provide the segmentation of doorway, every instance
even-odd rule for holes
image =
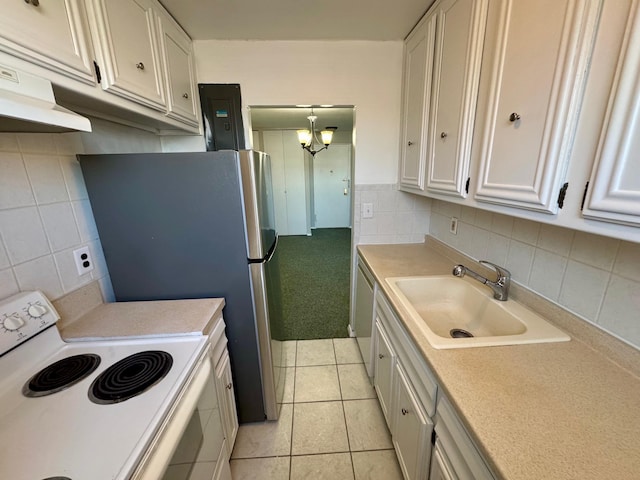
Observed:
[[[310,108],[282,107],[250,107],[254,149],[265,151],[271,158],[276,227],[279,233],[278,260],[280,279],[278,294],[282,311],[281,340],[298,340],[348,337],[351,251],[353,146],[353,106],[327,108],[313,107],[317,130],[336,126],[333,140],[329,147],[312,155],[301,148],[296,131],[300,129],[309,129]],[[322,145],[316,145],[315,150],[319,150]]]

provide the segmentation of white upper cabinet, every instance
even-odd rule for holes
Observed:
[[[61,74],[89,84],[95,84],[92,53],[86,26],[87,18],[83,2],[76,0],[0,0],[0,50]]]
[[[478,111],[478,122],[481,127],[476,133],[475,143],[478,149],[479,169],[475,198],[480,201],[523,208],[548,213],[556,213],[558,208],[557,198],[565,175],[583,95],[586,72],[588,67],[601,4],[601,0],[537,0],[533,1],[491,0],[488,19],[481,93],[485,98]]]
[[[436,38],[428,138],[427,143],[427,158],[426,187],[427,191],[462,197],[467,195],[466,184],[468,174],[483,44],[488,4],[488,0],[444,0],[436,8],[434,13],[437,19]]]
[[[432,14],[426,16],[412,32],[405,42],[403,89],[400,183],[401,187],[407,187],[411,189],[424,190],[427,127],[426,120],[430,98],[436,25],[436,16]]]
[[[198,125],[197,109],[199,105],[195,88],[195,82],[193,53],[191,39],[183,32],[169,15],[161,13],[159,21],[161,36],[162,57],[164,58],[164,68],[165,82],[167,86],[167,101],[168,115],[196,126]]]
[[[158,25],[154,3],[149,0],[90,0],[93,10],[91,29],[102,78],[101,82],[104,89],[118,95],[151,108],[165,111],[166,105],[163,84],[164,79],[159,44]]]
[[[640,226],[640,136],[640,10],[636,1],[635,11],[630,17],[611,95],[593,171],[589,183],[589,187],[583,211],[584,217],[631,225]]]

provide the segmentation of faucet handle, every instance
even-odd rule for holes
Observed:
[[[497,265],[491,262],[484,260],[480,260],[479,263],[490,266],[491,267],[495,270],[499,278],[497,279],[499,280],[502,278],[509,280],[511,276],[511,273],[505,268]]]

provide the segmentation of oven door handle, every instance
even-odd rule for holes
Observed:
[[[208,345],[186,386],[182,391],[174,406],[165,419],[160,429],[130,480],[157,480],[163,476],[197,405],[207,383],[213,374],[213,369],[210,356],[210,346]]]

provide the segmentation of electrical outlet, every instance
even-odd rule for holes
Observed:
[[[454,217],[451,217],[450,224],[450,228],[449,230],[451,234],[456,235],[457,235],[458,222],[458,218]]]
[[[93,270],[94,269],[93,262],[88,246],[84,246],[73,251],[73,254],[77,270],[79,277]]]
[[[373,218],[373,203],[363,203],[362,206],[362,218]]]

